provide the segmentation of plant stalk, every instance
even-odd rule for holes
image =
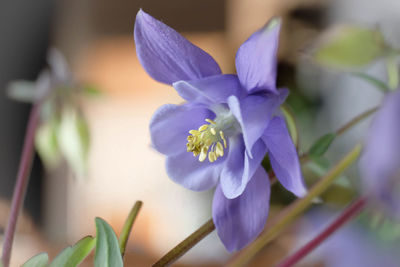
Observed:
[[[340,229],[342,226],[360,213],[366,205],[367,201],[366,197],[361,197],[352,204],[335,220],[325,229],[318,235],[293,254],[277,265],[277,267],[288,267],[293,266],[315,249],[319,245],[328,238],[336,231]]]
[[[124,256],[126,248],[126,245],[130,235],[133,225],[142,205],[142,201],[137,201],[132,208],[125,222],[120,235],[119,240],[120,251],[122,256]]]
[[[350,129],[361,121],[365,119],[374,113],[379,109],[379,106],[378,106],[363,112],[364,113],[362,113],[355,117],[351,120],[336,131],[336,135],[338,136],[341,135]]]
[[[153,267],[159,267],[168,266],[172,264],[189,250],[196,244],[200,241],[215,229],[215,226],[212,219],[207,222],[196,231],[180,243],[174,248],[153,265]]]
[[[2,256],[3,266],[7,267],[9,266],[13,242],[16,230],[19,215],[23,206],[27,188],[29,181],[29,177],[34,154],[34,140],[35,134],[39,121],[39,104],[35,104],[32,108],[30,114],[23,146],[23,149],[21,157],[15,186],[11,204],[10,214],[7,225],[4,238]]]
[[[356,145],[349,153],[310,189],[308,193],[304,198],[298,199],[282,211],[269,222],[267,222],[266,228],[267,230],[262,234],[240,254],[230,262],[229,266],[243,266],[248,262],[260,251],[268,244],[287,226],[291,223],[303,212],[307,209],[314,199],[316,197],[323,193],[340,175],[346,169],[357,159],[361,151],[361,145]]]

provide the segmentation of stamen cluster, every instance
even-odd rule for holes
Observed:
[[[209,162],[213,162],[224,155],[224,148],[227,149],[227,143],[224,134],[222,130],[218,130],[216,122],[210,119],[204,120],[210,124],[205,124],[199,127],[198,130],[189,130],[190,135],[187,138],[188,142],[186,146],[188,152],[192,152],[195,157],[199,156],[199,161],[202,162],[208,157]]]

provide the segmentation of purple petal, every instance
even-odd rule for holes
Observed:
[[[270,122],[263,136],[263,140],[267,147],[271,164],[277,178],[283,186],[297,196],[301,197],[306,194],[306,188],[303,179],[297,152],[286,126],[284,119],[280,117],[274,117]]]
[[[210,55],[190,42],[174,30],[163,23],[155,19],[140,9],[135,20],[134,35],[137,54],[140,62],[149,75],[154,79],[161,82],[169,84],[181,80],[188,80],[197,79],[222,73],[219,66]]]
[[[152,117],[150,124],[150,130],[152,143],[155,149],[161,153],[168,155],[173,155],[181,152],[186,149],[187,138],[189,130],[196,129],[205,123],[204,119],[208,118],[213,119],[216,115],[204,107],[195,106],[186,104],[184,105],[179,105],[167,104],[159,108]]]
[[[72,79],[70,70],[67,62],[64,56],[61,52],[61,51],[55,48],[51,48],[48,53],[47,60],[49,64],[51,73],[52,73],[52,78],[58,83],[64,83],[68,82]]]
[[[240,100],[234,96],[230,96],[228,99],[228,104],[231,111],[239,123],[243,133],[246,150],[250,157],[254,157],[251,152],[253,146],[263,134],[269,122],[271,117],[281,103],[281,97],[270,94],[268,95],[251,95]]]
[[[248,184],[244,192],[238,197],[234,199],[227,199],[224,195],[220,186],[216,190],[214,197],[212,210],[214,223],[216,227],[218,235],[228,251],[232,252],[241,249],[254,240],[264,228],[268,214],[269,209],[270,189],[269,178],[263,167],[259,167]]]
[[[399,122],[400,110],[400,90],[387,95],[384,101],[381,109],[377,113],[367,137],[367,141],[360,162],[360,169],[365,189],[369,192],[378,196],[388,208],[397,213],[397,216],[400,216],[400,201],[397,190],[400,188],[399,180],[400,166],[400,126]]]
[[[245,189],[247,184],[261,163],[267,151],[264,142],[260,139],[254,146],[252,152],[254,157],[250,158],[247,154],[245,148],[242,135],[230,139],[229,146],[228,157],[222,170],[220,179],[221,188],[226,198],[231,199],[235,198],[242,194]]]
[[[216,184],[220,175],[223,164],[221,164],[225,161],[225,157],[220,158],[216,161],[212,163],[207,161],[199,162],[198,157],[194,157],[192,153],[185,151],[176,155],[172,155],[167,157],[166,166],[168,176],[175,182],[190,190],[199,191],[208,190],[216,186]]]
[[[279,40],[279,33],[281,25],[280,19],[274,18],[264,27],[260,30],[254,33],[246,42],[242,44],[237,53],[236,58],[236,68],[239,79],[243,87],[247,89],[249,92],[263,90],[276,93],[276,79],[277,55]]]
[[[242,93],[242,88],[240,84],[236,75],[220,75],[212,76],[196,80],[186,81],[179,81],[174,83],[173,85],[181,97],[188,101],[192,102],[196,102],[208,104],[217,103],[226,103],[229,96],[234,95],[239,97],[240,93]]]

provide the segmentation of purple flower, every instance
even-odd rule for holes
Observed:
[[[239,250],[253,240],[262,231],[268,215],[270,191],[269,177],[260,164],[268,150],[272,166],[280,182],[289,190],[298,196],[303,196],[306,192],[301,173],[298,157],[283,118],[277,115],[277,110],[288,94],[287,90],[276,90],[276,58],[280,25],[280,19],[274,19],[263,28],[255,33],[240,47],[236,56],[237,75],[223,75],[218,65],[210,55],[191,43],[174,30],[141,10],[137,14],[134,33],[138,58],[148,74],[156,80],[173,86],[186,102],[181,105],[166,104],[157,110],[150,123],[151,138],[154,148],[167,156],[166,166],[168,174],[172,180],[189,189],[197,191],[206,190],[216,187],[212,208],[213,218],[219,237],[229,251]]]
[[[355,220],[345,225],[322,243],[303,260],[299,262],[299,266],[315,266],[311,263],[323,263],[323,266],[330,267],[352,267],[356,266],[371,267],[381,266],[390,267],[399,266],[399,257],[398,255],[399,243],[387,244],[378,239],[369,228]],[[325,228],[336,215],[332,210],[314,209],[303,218],[300,225],[296,231],[299,235],[299,240],[296,245],[301,246],[316,235]]]
[[[400,130],[400,91],[398,90],[388,94],[384,100],[382,106],[376,115],[372,123],[371,128],[368,134],[365,147],[360,162],[360,170],[364,188],[368,193],[372,194],[374,200],[390,214],[396,217],[400,218]]]

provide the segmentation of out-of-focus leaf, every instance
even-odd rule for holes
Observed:
[[[311,172],[317,175],[317,177],[308,177],[312,175],[305,176],[307,177],[307,179],[310,178],[310,183],[315,183],[320,177],[324,176],[328,172],[331,167],[331,164],[327,158],[323,157],[315,157],[310,159],[312,160],[308,162],[306,166]],[[350,188],[351,186],[348,179],[343,175],[340,175],[340,179],[339,177],[334,183],[335,184],[346,188]]]
[[[323,37],[314,55],[317,62],[332,67],[343,67],[347,68],[352,67],[361,67],[370,63],[374,60],[383,55],[385,51],[385,45],[383,37],[379,31],[352,26],[341,26],[333,29]]]
[[[48,264],[48,254],[46,253],[40,253],[31,258],[20,267],[46,267]]]
[[[298,134],[298,130],[295,119],[292,112],[290,110],[288,106],[282,104],[281,109],[285,117],[286,123],[288,127],[289,131],[290,134],[293,142],[297,149],[298,145],[298,141],[299,139]]]
[[[328,188],[326,192],[324,192],[321,196],[321,198],[323,202],[342,206],[348,205],[349,202],[353,199],[355,195],[355,191],[350,187],[343,186],[339,184],[335,183]]]
[[[329,162],[326,158],[320,157],[315,157],[317,158],[312,158],[312,160],[307,163],[307,167],[316,174],[321,177],[326,174],[330,167],[330,163]]]
[[[392,218],[388,216],[382,210],[376,209],[372,209],[374,210],[369,210],[362,213],[357,219],[360,224],[367,227],[371,229],[370,233],[378,240],[382,241],[386,244],[394,243],[398,244],[400,240],[400,225],[396,218]]]
[[[74,246],[70,246],[66,248],[59,254],[56,257],[51,263],[49,267],[75,267],[79,265],[90,253],[93,249],[96,243],[95,238],[91,237],[92,236],[87,236],[77,242]]]
[[[335,133],[330,133],[325,135],[320,138],[313,144],[308,153],[311,158],[318,157],[322,156],[327,150],[333,141],[335,139],[336,135]]]
[[[10,83],[7,88],[7,94],[11,99],[23,102],[32,103],[36,100],[36,93],[37,95],[36,87],[36,83],[34,82],[21,80],[17,80]]]
[[[399,69],[396,57],[392,56],[394,57],[390,57],[386,60],[386,64],[388,79],[388,85],[391,90],[395,90],[398,89],[399,81]]]
[[[89,129],[85,119],[78,114],[77,111],[71,108],[66,108],[63,112],[60,125],[58,131],[58,141],[60,149],[63,155],[66,159],[71,168],[78,174],[84,175],[86,173],[90,138],[89,133]]]
[[[35,136],[35,142],[36,148],[40,156],[46,167],[51,168],[56,167],[59,162],[60,158],[60,151],[58,145],[57,136],[57,132],[58,122],[54,119],[41,125],[38,129]]]
[[[95,260],[94,267],[123,267],[123,262],[118,241],[115,233],[109,224],[100,218],[95,218],[96,228],[96,247]]]
[[[102,94],[102,93],[96,86],[92,85],[86,85],[82,87],[82,92],[87,95],[90,96],[98,96]]]
[[[373,85],[384,92],[390,91],[388,85],[384,82],[380,80],[365,73],[357,72],[353,72],[352,74],[360,78]]]

